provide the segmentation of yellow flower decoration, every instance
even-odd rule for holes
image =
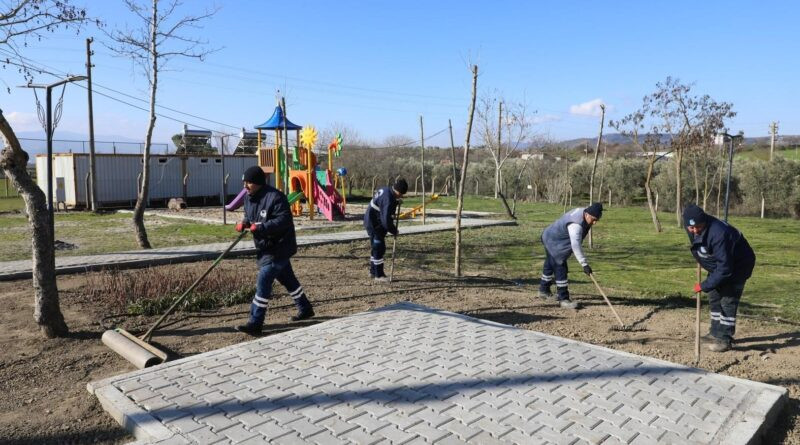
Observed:
[[[316,129],[312,126],[304,127],[300,134],[300,140],[302,145],[307,148],[312,148],[317,140],[317,133]]]

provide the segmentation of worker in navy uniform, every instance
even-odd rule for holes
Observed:
[[[292,321],[304,320],[314,316],[313,308],[292,269],[290,259],[297,251],[297,247],[293,219],[288,201],[285,194],[266,183],[266,177],[261,167],[253,166],[246,170],[242,178],[248,195],[245,199],[243,220],[236,225],[236,231],[249,230],[252,234],[257,253],[258,275],[255,295],[252,301],[248,324],[237,326],[237,330],[253,335],[260,335],[267,312],[268,301],[272,298],[272,286],[275,278],[285,287],[291,296],[298,311],[296,315],[291,317]]]
[[[568,270],[567,261],[573,253],[587,275],[591,274],[592,270],[582,250],[582,242],[591,228],[602,216],[602,203],[593,203],[589,207],[570,210],[545,229],[541,237],[546,256],[543,267],[538,296],[547,299],[552,298],[551,287],[555,281],[557,292],[557,300],[560,307],[570,309],[578,309],[578,303],[571,300],[568,288]]]
[[[370,262],[370,275],[376,282],[389,282],[384,272],[384,256],[386,249],[385,238],[388,233],[396,236],[398,232],[394,217],[399,201],[408,190],[408,185],[405,179],[399,178],[391,187],[387,186],[377,190],[364,215],[364,225],[370,238],[371,253]]]
[[[731,348],[736,326],[736,316],[740,299],[743,293],[746,281],[751,277],[755,262],[755,253],[741,232],[732,226],[706,213],[697,205],[690,205],[683,210],[683,219],[691,246],[691,253],[697,261],[708,273],[706,279],[700,283],[695,283],[694,293],[703,292],[708,293],[711,325],[709,333],[702,337],[712,352],[723,352]]]

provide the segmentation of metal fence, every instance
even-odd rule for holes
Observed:
[[[123,154],[142,154],[144,149],[144,143],[134,142],[106,141],[95,141],[95,153]],[[53,153],[89,153],[89,141],[73,140],[53,139]],[[47,147],[47,143],[46,139],[18,138],[23,149],[31,154],[35,153],[39,154],[46,153]],[[175,149],[172,144],[162,143],[151,143],[151,154],[167,154],[174,153]]]

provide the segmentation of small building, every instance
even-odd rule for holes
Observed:
[[[165,204],[170,198],[183,198],[189,205],[208,204],[219,204],[223,201],[227,202],[242,189],[241,177],[246,169],[257,164],[257,157],[253,155],[227,155],[223,158],[219,155],[174,154],[150,156],[149,205]],[[98,207],[132,207],[136,202],[142,170],[142,156],[137,154],[95,154],[97,201]],[[53,193],[54,203],[71,208],[88,208],[88,189],[89,155],[81,153],[53,153]],[[36,155],[37,184],[46,194],[47,154]],[[223,177],[227,179],[223,193]],[[274,180],[268,174],[268,180],[271,184]]]

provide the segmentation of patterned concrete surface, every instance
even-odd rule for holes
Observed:
[[[137,444],[153,443],[252,444],[447,444],[464,443],[487,444],[756,444],[760,433],[774,420],[786,400],[785,388],[744,380],[407,303],[400,304],[255,340],[89,384],[87,389],[98,397],[106,410],[137,437]]]
[[[84,272],[111,267],[120,268],[134,268],[154,265],[195,261],[216,258],[231,243],[212,243],[200,245],[162,248],[82,256],[61,256],[56,259],[56,275]],[[365,230],[309,235],[297,235],[298,246],[309,246],[368,239]],[[32,277],[32,265],[31,260],[0,262],[0,280],[12,280]],[[453,230],[455,222],[439,222],[431,224],[400,227],[400,234],[408,235],[440,231]],[[462,219],[462,228],[475,228],[502,225],[515,225],[515,221],[507,220],[475,219]],[[230,257],[256,254],[251,240],[246,238],[231,251]],[[236,238],[232,233],[231,239]]]

